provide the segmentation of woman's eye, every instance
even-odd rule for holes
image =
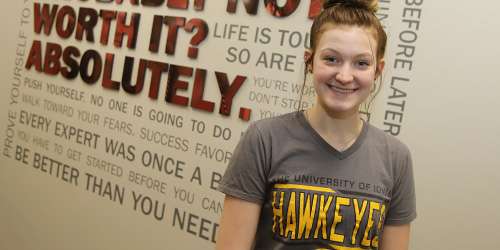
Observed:
[[[369,66],[369,63],[364,61],[359,61],[361,62],[357,62],[356,65],[361,67],[365,67]]]
[[[337,59],[333,57],[327,57],[326,56],[325,61],[330,62],[337,62]]]

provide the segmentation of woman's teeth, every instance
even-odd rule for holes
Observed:
[[[349,89],[351,90],[341,89],[334,86],[331,86],[329,87],[335,91],[342,93],[351,93],[355,90]]]

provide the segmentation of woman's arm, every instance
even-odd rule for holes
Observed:
[[[234,197],[226,194],[225,198],[216,243],[215,250],[224,250],[228,249],[233,250],[242,250],[251,249],[257,228],[261,209],[261,205]]]
[[[398,226],[384,226],[382,237],[382,241],[380,245],[380,250],[408,250],[409,245],[410,227],[410,223],[404,225]]]

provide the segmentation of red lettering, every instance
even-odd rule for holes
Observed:
[[[103,19],[103,23],[101,32],[100,43],[103,44],[107,44],[108,42],[110,27],[111,21],[115,19],[116,19],[116,15],[117,13],[116,11],[102,10],[101,9],[100,14],[101,18]]]
[[[284,6],[282,7],[278,6],[277,4],[277,0],[265,0],[266,10],[271,14],[274,16],[279,17],[284,17],[288,16],[294,12],[297,8],[300,2],[300,0],[287,0]]]
[[[113,69],[114,55],[109,53],[107,53],[105,59],[104,70],[103,75],[102,86],[105,88],[119,90],[120,88],[120,83],[116,81],[111,80],[112,70]]]
[[[75,20],[76,14],[73,8],[72,8],[68,6],[64,6],[58,13],[56,23],[56,31],[59,36],[63,38],[68,38],[72,33],[75,27]],[[63,27],[65,17],[67,20],[67,26]]]
[[[96,25],[98,20],[98,14],[96,10],[88,8],[80,8],[80,10],[78,16],[78,24],[76,32],[76,39],[78,40],[82,40],[83,38],[83,33],[85,30],[86,40],[90,42],[94,42],[94,34],[93,29]]]
[[[258,4],[259,1],[257,0],[248,0],[243,2],[246,10],[248,14],[255,15],[257,14]],[[227,8],[227,12],[234,13],[236,12],[236,9],[238,0],[228,0]]]
[[[83,55],[80,64],[80,75],[82,79],[85,83],[92,84],[96,82],[100,76],[102,67],[102,59],[100,55],[97,51],[93,50],[87,50]],[[93,67],[89,73],[89,66],[91,59],[93,62]]]
[[[124,12],[119,12],[118,14],[116,32],[115,31],[114,45],[121,48],[122,43],[123,35],[126,34],[128,38],[127,45],[128,48],[135,48],[139,29],[140,14],[134,13],[131,15],[131,20],[129,25],[126,25],[125,22],[127,14]]]
[[[59,72],[60,64],[59,60],[62,52],[62,49],[60,45],[53,43],[47,43],[44,62],[43,70],[45,73],[54,75],[58,73]]]
[[[177,37],[178,28],[184,26],[185,22],[185,18],[177,17],[172,17],[166,16],[164,19],[164,24],[168,26],[168,31],[167,42],[165,50],[165,53],[168,54],[173,55],[175,52],[175,48]]]
[[[149,98],[153,99],[157,99],[158,97],[158,93],[161,76],[161,72],[166,72],[168,69],[168,64],[159,62],[154,62],[150,61],[147,65],[148,67],[152,72],[151,80],[150,85]]]
[[[151,34],[149,46],[149,51],[154,52],[158,52],[159,45],[161,34],[163,23],[163,17],[161,16],[155,15],[153,19],[153,22]]]
[[[290,15],[297,9],[299,4],[301,0],[287,0],[283,6],[278,6],[278,0],[265,0],[266,10],[272,15],[276,17],[286,17]],[[315,0],[311,0],[309,8],[308,18],[313,19],[318,16],[322,9],[322,2]],[[247,13],[251,15],[256,15],[258,10],[259,0],[244,0],[243,3]],[[238,0],[228,0],[226,11],[230,13],[235,13],[236,11]]]
[[[186,0],[179,0],[173,1],[171,0],[167,2],[167,7],[183,9],[187,9],[188,1]]]
[[[183,106],[187,106],[189,99],[185,97],[176,95],[177,89],[186,90],[188,85],[187,82],[178,79],[179,75],[192,76],[192,68],[174,65],[171,65],[169,72],[166,94],[165,95],[165,101]]]
[[[35,28],[34,29],[35,33],[40,34],[42,28],[43,26],[43,30],[44,34],[49,35],[51,30],[54,19],[55,18],[58,7],[58,5],[54,5],[53,4],[52,9],[49,13],[50,4],[44,4],[40,12],[40,4],[35,2],[34,7],[34,20],[35,20],[34,24]]]
[[[126,57],[123,71],[122,80],[122,86],[123,88],[127,93],[136,94],[142,91],[144,83],[145,77],[145,73],[147,66],[147,60],[141,59],[139,63],[139,68],[136,82],[135,86],[131,86],[131,81],[133,69],[134,58],[132,57]]]
[[[241,86],[247,78],[243,76],[238,76],[234,79],[232,84],[230,86],[226,73],[219,72],[215,72],[220,91],[221,95],[220,111],[219,113],[223,115],[229,116],[231,110],[232,100],[235,95]]]
[[[63,50],[63,62],[71,69],[69,72],[67,67],[62,67],[60,70],[62,76],[68,79],[73,79],[77,77],[78,76],[79,68],[78,62],[74,59],[73,60],[72,55],[78,57],[80,56],[80,52],[77,48],[73,46],[70,46]]]
[[[163,4],[165,0],[142,0],[141,3],[142,5],[149,6],[155,6],[153,7],[159,6]]]
[[[203,69],[196,69],[194,83],[193,90],[192,94],[191,107],[202,110],[204,110],[209,112],[213,112],[214,108],[214,103],[203,100],[203,96],[205,83],[206,79],[206,73],[207,71]]]
[[[34,66],[35,64],[35,69],[40,72],[41,70],[42,72],[41,59],[42,61],[41,50],[41,42],[37,40],[34,40],[26,63],[25,68],[29,70],[33,64]]]

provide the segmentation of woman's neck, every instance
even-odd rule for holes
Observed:
[[[355,142],[361,131],[362,125],[363,123],[360,117],[359,112],[343,113],[326,112],[323,108],[319,107],[319,105],[316,105],[303,113],[310,124],[321,137],[340,152],[350,147]]]

